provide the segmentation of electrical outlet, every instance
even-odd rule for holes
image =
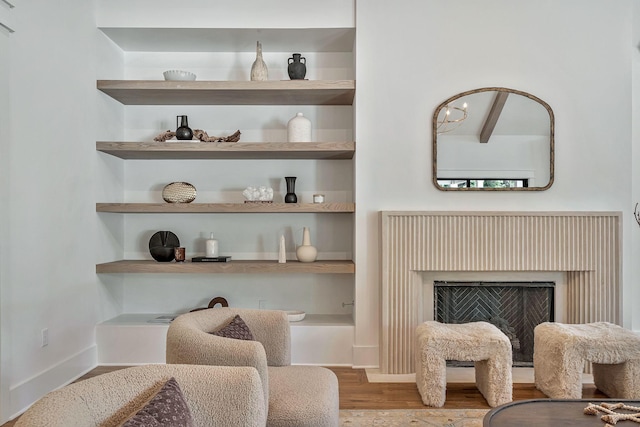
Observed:
[[[266,307],[266,305],[267,301],[265,300],[259,300],[259,309],[265,309]]]
[[[48,328],[44,328],[41,332],[41,347],[44,347],[48,345],[49,343],[49,335]]]

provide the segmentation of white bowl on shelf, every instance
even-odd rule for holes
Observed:
[[[286,313],[290,322],[295,322],[303,320],[307,314],[303,311],[295,310],[285,310]]]
[[[168,70],[163,73],[165,80],[172,81],[192,81],[196,80],[196,74],[187,71],[175,70]]]

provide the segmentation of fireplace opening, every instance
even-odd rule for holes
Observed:
[[[513,366],[524,367],[533,367],[533,347],[534,339],[533,330],[538,324],[549,321],[554,321],[554,296],[555,282],[488,282],[482,281],[468,282],[434,281],[434,304],[435,320],[444,323],[465,323],[479,321],[486,321],[498,327],[511,341],[513,353]],[[473,366],[473,362],[455,361],[447,361],[448,366]]]

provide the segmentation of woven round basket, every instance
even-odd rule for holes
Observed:
[[[185,182],[174,182],[165,186],[162,192],[162,196],[165,201],[169,203],[189,203],[195,200],[196,196],[196,188],[192,184]]]

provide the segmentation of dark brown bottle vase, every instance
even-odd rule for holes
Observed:
[[[193,132],[191,128],[189,128],[188,123],[188,119],[186,115],[177,116],[176,124],[177,128],[175,133],[178,140],[192,140],[193,136]],[[178,122],[181,124],[178,126]]]
[[[287,192],[285,196],[284,201],[286,203],[297,203],[297,197],[295,193],[295,187],[296,177],[285,177]]]
[[[306,58],[302,57],[300,53],[294,53],[292,57],[288,59],[288,72],[290,79],[304,79],[306,74]]]

